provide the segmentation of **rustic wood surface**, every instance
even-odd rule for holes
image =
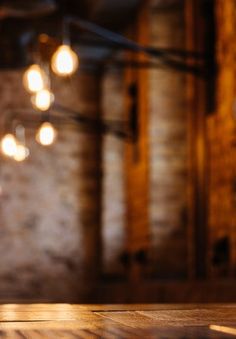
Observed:
[[[175,305],[171,304],[127,305],[81,305],[59,304],[4,304],[0,306],[0,338],[89,338],[222,338],[231,337],[236,335],[236,304],[187,304]]]

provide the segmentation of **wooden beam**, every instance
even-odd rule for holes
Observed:
[[[190,223],[189,228],[189,271],[190,277],[201,278],[206,277],[206,266],[207,226],[207,180],[206,157],[206,132],[205,128],[206,104],[206,83],[204,79],[191,75],[187,75],[187,94],[189,115],[188,122],[188,126],[189,164],[189,178],[190,182],[189,189],[189,219]],[[205,19],[201,10],[201,5],[198,0],[185,0],[186,12],[186,49],[201,53],[205,53],[204,46],[204,29],[206,25]]]
[[[149,202],[148,195],[149,186],[148,161],[148,96],[148,75],[145,70],[129,69],[126,71],[127,111],[127,117],[131,111],[136,109],[137,117],[137,125],[138,133],[137,138],[133,144],[127,144],[125,150],[125,183],[127,202],[127,247],[132,256],[132,261],[130,273],[131,280],[135,281],[139,279],[141,272],[141,265],[135,258],[140,251],[145,251],[148,247],[149,222],[148,217],[148,206]],[[145,5],[141,10],[137,22],[137,26],[134,27],[130,37],[145,45],[148,41],[148,29],[147,8]],[[145,61],[145,56],[141,55],[135,55],[129,54],[128,60]]]

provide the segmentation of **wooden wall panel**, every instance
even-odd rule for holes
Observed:
[[[210,156],[209,161],[209,241],[208,264],[210,276],[226,276],[234,274],[236,265],[236,252],[235,219],[236,215],[235,204],[235,121],[235,91],[236,87],[235,78],[235,54],[236,50],[235,46],[236,38],[236,6],[235,1],[231,0],[228,1],[218,0],[215,2],[216,32],[216,54],[218,71],[217,76],[216,99],[216,114],[208,118],[208,135]]]
[[[203,74],[197,76],[190,73],[187,77],[187,85],[188,129],[189,172],[189,183],[188,187],[189,205],[189,234],[188,238],[189,258],[189,277],[202,278],[206,277],[207,255],[207,168],[206,159],[207,155],[206,140],[206,118],[207,110],[206,99],[207,81],[204,71],[206,65],[204,61],[189,60],[189,65],[193,64],[198,67]],[[203,3],[195,0],[185,0],[186,22],[186,49],[190,51],[194,51],[202,55],[206,55],[205,40],[206,14],[203,9]]]
[[[141,266],[134,258],[138,251],[147,249],[148,245],[149,226],[148,213],[149,198],[148,197],[148,185],[149,181],[148,168],[148,101],[147,92],[148,94],[147,76],[147,70],[127,69],[125,83],[126,91],[127,119],[132,109],[132,105],[136,105],[137,111],[138,135],[137,139],[132,143],[127,143],[125,149],[125,158],[124,162],[125,170],[126,209],[127,251],[132,257],[131,269],[129,273],[131,279],[139,278]],[[137,25],[133,27],[129,34],[131,38],[143,44],[147,44],[147,32],[148,28],[147,11],[147,5],[140,10],[137,21]],[[145,55],[134,55],[130,53],[127,59],[141,61],[145,60]],[[131,87],[135,87],[137,91],[136,103],[129,94]]]

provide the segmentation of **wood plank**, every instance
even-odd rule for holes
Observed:
[[[208,325],[213,323],[222,324],[227,324],[227,323],[231,324],[236,322],[236,315],[235,308],[230,308],[222,310],[222,308],[217,309],[199,309],[183,310],[149,311],[138,311],[137,313],[145,316],[150,318],[154,320],[156,324],[172,326],[187,326],[191,325],[197,326],[202,325],[200,326]]]
[[[14,320],[25,320],[20,316],[25,316],[26,313],[43,314],[43,313],[47,315],[47,320],[49,320],[48,315],[53,315],[53,320],[62,320],[60,318],[61,314],[67,315],[66,320],[73,320],[70,318],[76,314],[84,314],[85,316],[89,312],[100,312],[113,311],[146,311],[151,310],[155,311],[168,310],[176,310],[215,309],[231,309],[236,311],[236,303],[207,303],[201,304],[197,303],[185,304],[159,304],[153,303],[151,304],[105,304],[107,305],[98,304],[54,304],[0,304],[0,314],[5,312],[7,315],[7,317],[12,317],[12,314],[16,314]],[[31,315],[32,319],[34,317]],[[59,318],[56,316],[59,315]]]
[[[36,339],[45,338],[105,338],[109,339],[118,338],[181,338],[185,337],[198,338],[226,338],[236,333],[236,304],[208,304],[204,305],[184,304],[177,305],[173,304],[165,305],[152,304],[146,305],[84,305],[54,304],[18,305],[15,304],[11,305],[0,305],[0,338],[32,338]]]
[[[176,329],[165,329],[161,328],[157,331],[154,329],[146,329],[139,333],[123,333],[119,334],[114,338],[157,338],[196,338],[228,338],[229,336],[221,332],[219,337],[219,332],[214,332],[209,329],[205,327],[201,328],[191,327],[184,327]],[[35,331],[24,331],[19,330],[15,331],[6,331],[0,334],[6,339],[18,339],[23,338],[27,339],[32,338],[37,339],[48,338],[52,339],[65,338],[69,339],[72,338],[105,338],[110,339],[112,338],[111,334],[107,333],[103,333],[101,337],[100,332],[92,331],[82,331],[84,330],[76,331],[45,331],[41,330]]]
[[[115,322],[116,323],[124,325],[130,327],[135,328],[139,328],[154,327],[157,323],[156,319],[154,319],[145,315],[140,312],[139,313],[134,311],[125,311],[121,312],[103,312],[95,313],[103,317],[111,320]]]

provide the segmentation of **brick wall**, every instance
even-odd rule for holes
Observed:
[[[185,75],[169,69],[158,69],[149,71],[150,128],[149,131],[150,145],[150,225],[152,237],[153,274],[162,277],[180,277],[186,275],[187,269],[187,228],[188,226],[186,218],[187,212],[187,187],[188,183],[187,170],[187,123],[186,90]],[[185,45],[184,9],[180,6],[171,6],[162,9],[154,6],[149,15],[150,29],[150,44],[158,47],[184,49]]]
[[[124,175],[124,141],[111,135],[105,135],[103,139],[103,182],[102,199],[103,203],[102,210],[102,228],[103,258],[103,274],[118,275],[123,273],[123,268],[120,259],[126,245],[125,215],[126,213],[125,198]],[[119,70],[109,70],[104,72],[102,82],[102,113],[104,119],[112,121],[118,120],[120,121],[124,119],[125,109],[124,73]]]
[[[60,126],[57,143],[48,149],[38,145],[34,139],[34,129],[27,129],[27,141],[31,154],[28,160],[23,163],[19,163],[1,158],[1,183],[3,192],[1,198],[1,222],[0,231],[1,235],[0,250],[0,298],[14,300],[36,299],[41,300],[74,300],[86,292],[91,280],[91,268],[96,260],[94,253],[97,249],[96,244],[91,236],[95,234],[99,225],[100,201],[98,185],[100,181],[98,163],[100,163],[99,151],[99,142],[96,135],[80,134],[75,127]],[[66,81],[54,83],[55,91],[57,100],[63,104],[92,116],[98,114],[98,104],[99,90],[96,77],[82,74],[74,81],[73,87]],[[29,100],[21,84],[22,72],[14,71],[0,73],[1,85],[0,92],[1,100],[0,104],[2,117],[6,109],[30,107]],[[84,87],[85,82],[89,87]]]
[[[138,206],[132,226],[133,238],[135,240],[135,217],[140,226],[142,214],[139,204],[148,195],[135,194],[135,183],[145,178],[131,178],[132,195],[125,186],[129,168],[124,164],[126,145],[113,137],[79,133],[76,128],[60,126],[58,142],[51,148],[44,150],[34,141],[33,131],[27,129],[27,139],[32,155],[24,164],[16,164],[3,158],[1,164],[1,175],[3,194],[1,198],[0,287],[0,298],[71,300],[94,300],[92,292],[100,272],[117,276],[125,272],[119,259],[127,245],[129,229],[126,203],[129,193],[133,200],[131,206]],[[145,272],[148,278],[183,278],[187,276],[188,246],[187,241],[188,223],[187,216],[189,207],[187,194],[189,182],[188,169],[188,123],[186,97],[186,76],[169,69],[156,68],[146,72],[148,100],[147,105],[148,134],[142,137],[149,142],[148,167],[150,177],[148,184],[149,206],[148,224],[144,232],[148,237],[150,248]],[[225,54],[230,53],[219,44],[223,52],[219,77],[217,114],[208,118],[208,136],[210,145],[209,240],[211,245],[209,256],[212,257],[212,246],[217,238],[234,232],[233,220],[224,215],[233,212],[228,197],[232,189],[233,169],[232,146],[234,121],[232,117],[233,77],[230,66],[223,66]],[[125,116],[126,100],[125,74],[119,70],[105,72],[102,77],[83,73],[73,80],[73,86],[66,80],[54,80],[54,89],[59,102],[92,117],[102,116],[107,119],[121,119]],[[183,2],[176,1],[175,6],[159,7],[159,1],[154,1],[148,12],[148,34],[150,46],[165,47],[185,49],[185,27]],[[0,77],[0,107],[2,112],[11,107],[29,107],[29,99],[21,85],[21,72],[1,72]],[[225,78],[228,88],[221,85]],[[233,29],[226,25],[225,29]]]
[[[169,69],[153,69],[149,71],[126,70],[126,72],[126,88],[121,73],[117,72],[111,72],[105,75],[103,82],[104,93],[103,102],[103,111],[105,116],[111,118],[122,118],[122,110],[129,110],[129,104],[124,107],[124,99],[129,102],[130,98],[123,98],[128,92],[129,81],[137,81],[140,97],[144,97],[146,90],[148,97],[144,99],[138,99],[139,104],[147,109],[148,133],[141,133],[139,145],[125,147],[125,172],[123,172],[123,146],[111,137],[105,137],[103,145],[103,164],[104,168],[103,187],[103,246],[104,262],[107,272],[123,272],[117,261],[119,255],[127,246],[130,251],[148,246],[148,263],[140,276],[160,278],[181,278],[187,276],[188,255],[187,234],[189,225],[187,220],[188,208],[188,201],[187,192],[189,183],[188,170],[188,123],[186,99],[186,76],[180,73]],[[146,36],[150,45],[167,48],[185,48],[185,24],[183,3],[175,1],[175,6],[165,6],[160,8],[159,4],[153,2],[147,11],[147,17],[140,15],[140,21],[133,33],[137,37],[138,30],[140,36]],[[149,168],[149,181],[147,187],[149,199],[149,207],[148,226],[143,205],[146,199],[145,185],[140,184],[147,179],[141,174],[146,164]],[[146,139],[149,143],[149,152],[148,164],[139,156]],[[143,87],[142,81],[147,81],[147,89]],[[128,205],[124,206],[124,200],[128,201]],[[124,188],[125,181],[128,185]],[[144,100],[148,101],[143,105]]]

